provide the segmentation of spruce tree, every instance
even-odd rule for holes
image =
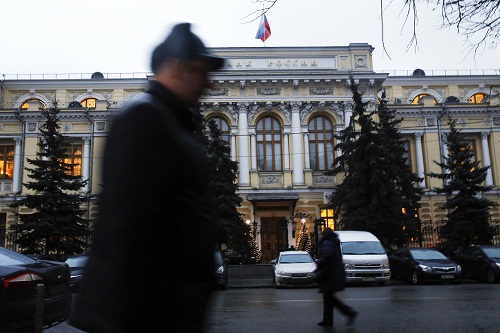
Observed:
[[[456,127],[456,120],[449,119],[450,129],[445,138],[445,143],[448,153],[443,162],[433,161],[443,169],[443,173],[429,173],[431,177],[443,180],[443,187],[434,189],[437,194],[446,194],[446,202],[440,207],[447,210],[447,220],[440,230],[440,236],[445,239],[445,243],[448,247],[453,248],[475,244],[491,244],[495,232],[490,223],[490,208],[498,205],[492,201],[482,196],[482,194],[491,190],[492,186],[483,185],[487,175],[487,171],[491,166],[480,167],[480,161],[476,161],[469,141],[465,140]]]
[[[414,187],[419,178],[411,173],[404,157],[405,152],[404,143],[397,127],[401,120],[395,119],[395,112],[387,109],[384,97],[380,102],[378,110],[380,122],[374,122],[374,113],[366,111],[367,103],[363,102],[357,86],[351,79],[351,88],[353,95],[354,107],[354,114],[348,127],[336,135],[337,141],[336,149],[342,150],[342,155],[336,158],[334,162],[334,175],[344,171],[344,179],[333,194],[331,202],[335,211],[335,216],[341,230],[362,230],[371,232],[377,236],[387,248],[392,245],[398,246],[405,243],[407,238],[405,234],[406,224],[419,224],[415,219],[415,211],[418,207],[418,201],[420,197],[420,190]],[[402,213],[411,212],[411,216]]]
[[[213,189],[217,202],[217,218],[215,228],[215,235],[218,246],[224,243],[229,247],[239,252],[250,253],[251,249],[248,245],[251,240],[249,238],[248,226],[243,221],[240,214],[237,209],[241,205],[242,199],[236,192],[238,188],[236,181],[238,170],[237,162],[230,160],[230,147],[228,142],[221,139],[221,135],[219,127],[215,120],[211,119],[207,124],[208,129],[210,133],[210,138],[208,144],[208,155],[212,163],[210,176]]]
[[[10,207],[15,208],[15,213],[20,222],[12,227],[16,233],[16,241],[22,252],[27,253],[56,254],[61,257],[76,253],[81,253],[86,249],[89,230],[83,215],[85,211],[80,208],[85,199],[78,194],[86,182],[79,176],[72,176],[69,172],[74,165],[65,163],[65,159],[69,157],[67,150],[68,144],[67,139],[59,132],[58,115],[60,111],[56,101],[52,107],[40,110],[47,121],[39,127],[40,135],[38,143],[39,150],[36,154],[36,158],[26,160],[34,167],[26,167],[30,181],[23,184],[27,189],[32,191],[22,198],[12,203]],[[24,207],[29,208],[28,213]]]

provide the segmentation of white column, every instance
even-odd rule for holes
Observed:
[[[83,189],[84,193],[89,191],[90,169],[90,160],[91,156],[90,148],[91,138],[89,137],[83,137],[84,146],[83,147],[83,151],[82,172],[82,179],[87,181],[87,182]]]
[[[301,129],[300,118],[300,107],[301,103],[293,103],[291,108],[292,116],[292,123],[291,127],[292,135],[292,146],[293,174],[293,185],[304,185],[303,158],[303,146]]]
[[[304,140],[304,165],[306,170],[311,168],[310,167],[309,144],[309,137],[307,132],[305,132],[304,134],[303,132]]]
[[[248,124],[248,103],[238,103],[237,108],[238,106],[238,147],[239,175],[239,186],[250,186],[249,167],[249,147]]]
[[[256,171],[257,169],[257,155],[256,140],[256,136],[255,129],[248,133],[250,133],[251,155],[251,169],[252,171]]]
[[[22,162],[22,140],[20,137],[16,137],[15,139],[14,137],[15,144],[14,163],[12,191],[15,195],[16,194],[21,192],[21,180],[23,167]]]
[[[351,119],[353,112],[353,104],[349,102],[345,104],[344,109],[344,128],[347,128],[350,124]]]
[[[485,180],[486,186],[492,186],[493,184],[490,155],[488,141],[488,132],[483,131],[481,134],[482,151],[483,155],[483,164],[485,167],[490,166],[490,167],[487,171],[486,179]]]
[[[231,159],[232,161],[236,161],[237,160],[236,151],[236,143],[237,129],[231,129]]]
[[[416,149],[417,169],[417,176],[423,180],[419,183],[420,187],[424,188],[426,183],[425,182],[424,165],[423,160],[422,143],[421,139],[424,133],[420,132],[416,132],[415,134],[416,144]]]
[[[284,130],[283,142],[284,154],[284,170],[289,170],[290,168],[290,156],[289,139],[289,135],[290,129],[288,128],[290,127],[282,129]]]

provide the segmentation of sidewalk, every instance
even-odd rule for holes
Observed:
[[[227,288],[248,288],[269,287],[273,286],[273,265],[230,265],[228,268],[228,279]]]
[[[244,279],[228,279],[227,288],[253,288],[272,287],[274,286],[272,277],[270,278],[266,278]]]

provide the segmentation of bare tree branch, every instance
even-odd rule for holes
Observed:
[[[241,23],[243,24],[247,24],[255,21],[259,19],[260,19],[261,16],[265,14],[275,5],[278,0],[254,0],[253,3],[270,3],[270,5],[266,6],[268,7],[264,6],[263,9],[256,10],[250,13],[246,16],[240,19],[243,20],[247,20]]]

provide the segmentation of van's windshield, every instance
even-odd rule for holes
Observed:
[[[376,255],[385,254],[387,253],[379,242],[363,241],[356,241],[352,242],[343,242],[341,243],[343,255],[363,255],[372,254]]]

